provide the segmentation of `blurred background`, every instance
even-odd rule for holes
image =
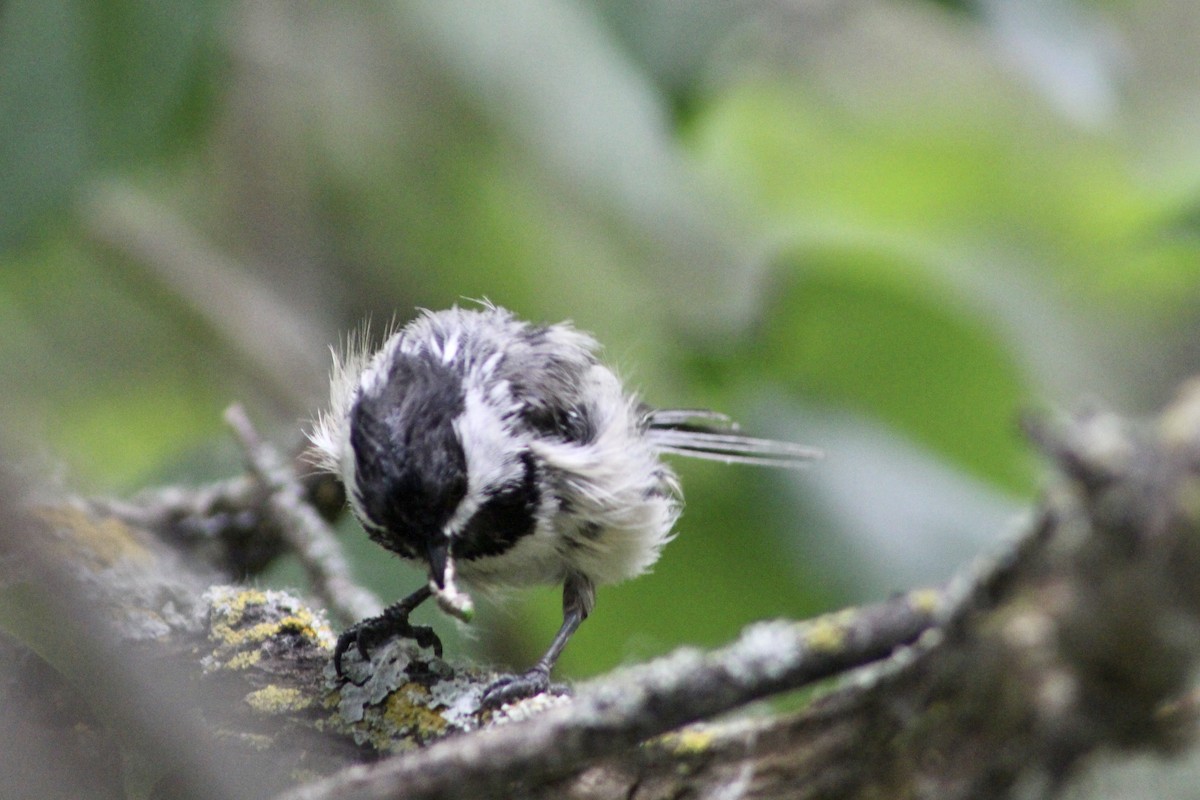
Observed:
[[[378,323],[484,296],[536,322],[570,319],[606,344],[606,356],[651,404],[722,409],[751,432],[823,447],[826,460],[797,473],[676,461],[690,502],[655,575],[601,590],[597,609],[560,661],[563,677],[587,676],[685,644],[717,645],[757,618],[805,615],[941,580],[1014,529],[1045,476],[1016,426],[1021,411],[1098,402],[1132,414],[1153,412],[1200,363],[1200,10],[1192,0],[775,0],[523,0],[336,3],[284,0],[3,0],[0,17],[0,425],[76,491],[123,495],[171,482],[198,483],[239,473],[242,461],[220,419],[226,405],[242,401],[266,436],[292,450],[327,394],[328,347],[369,316]],[[491,609],[450,648],[523,667],[541,653],[560,621],[558,592],[544,589]],[[423,579],[372,544],[349,518],[341,526],[359,576],[388,602],[410,592]],[[262,581],[302,585],[299,570],[281,563]]]

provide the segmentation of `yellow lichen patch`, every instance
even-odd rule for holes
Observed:
[[[225,623],[230,626],[238,626],[244,617],[247,608],[253,606],[264,606],[267,602],[267,597],[264,591],[250,588],[240,588],[223,591],[219,601],[214,601],[213,606],[214,612],[219,613]]]
[[[665,735],[660,741],[678,755],[692,755],[706,752],[711,746],[716,737],[710,731],[695,727]]]
[[[230,648],[238,648],[250,643],[260,643],[268,638],[277,627],[277,623],[272,621],[261,623],[246,629],[239,629],[223,619],[214,619],[210,627],[209,636],[223,646]]]
[[[318,623],[314,616],[306,608],[280,620],[278,624],[279,631],[297,634],[307,639],[317,640],[319,636],[316,627]]]
[[[306,608],[277,620],[269,620],[244,628],[237,628],[238,624],[244,616],[246,608],[255,599],[242,597],[237,605],[232,605],[222,608],[223,613],[214,617],[210,630],[210,637],[229,647],[241,647],[247,644],[256,644],[261,643],[282,633],[294,633],[313,640],[320,639],[317,629],[318,621]],[[246,590],[245,595],[262,594],[256,590]]]
[[[836,652],[844,646],[846,638],[845,628],[837,621],[827,618],[821,618],[814,621],[809,625],[804,637],[808,646],[817,651]]]
[[[216,644],[207,668],[239,670],[258,664],[262,658],[261,645],[284,636],[300,636],[319,647],[327,648],[331,635],[319,616],[284,593],[237,587],[227,586],[211,588],[206,596],[210,604],[209,640]]]
[[[936,589],[919,589],[908,592],[907,599],[913,609],[925,614],[931,614],[937,611],[941,602],[941,595]]]
[[[108,568],[122,560],[149,561],[152,555],[143,544],[138,541],[133,530],[123,522],[115,518],[95,519],[79,509],[64,507],[46,507],[38,510],[38,516],[57,530],[62,535],[59,546],[70,551],[72,557],[84,556],[100,568]]]
[[[384,709],[384,719],[395,730],[415,730],[422,738],[440,733],[446,728],[446,722],[442,716],[428,706],[428,690],[418,684],[408,683],[391,693],[385,702]]]
[[[263,655],[261,650],[254,650],[252,651],[245,651],[237,653],[226,661],[224,667],[230,670],[239,670],[246,669],[259,663]]]
[[[276,745],[273,737],[262,734],[249,733],[242,731],[217,730],[216,733],[218,738],[227,741],[236,742],[240,747],[247,748],[260,752],[267,752]]]
[[[280,714],[302,710],[312,705],[312,699],[297,689],[270,685],[245,695],[244,701],[259,713],[270,714]]]
[[[266,621],[240,630],[226,624],[213,624],[212,631],[218,640],[231,647],[239,647],[249,644],[260,644],[282,633],[298,633],[315,639],[315,631],[310,623],[302,621],[298,616],[290,616],[279,620]]]

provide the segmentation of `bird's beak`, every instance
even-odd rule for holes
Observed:
[[[429,577],[435,591],[445,588],[445,577],[448,565],[450,561],[448,541],[442,539],[436,543],[426,543],[426,553],[429,566]]]

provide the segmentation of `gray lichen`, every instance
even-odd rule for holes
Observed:
[[[396,639],[374,649],[369,662],[363,662],[356,651],[349,652],[344,662],[348,680],[339,679],[330,663],[323,673],[326,687],[336,699],[336,712],[339,721],[359,744],[369,744],[385,750],[406,749],[414,743],[423,743],[451,733],[468,731],[480,727],[482,690],[494,676],[476,666],[446,661],[420,649],[410,641]]]

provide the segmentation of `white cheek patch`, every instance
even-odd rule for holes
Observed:
[[[486,498],[486,489],[521,479],[524,469],[516,456],[522,449],[501,420],[501,413],[494,404],[486,401],[479,389],[471,388],[465,393],[463,413],[454,420],[454,427],[465,454],[468,479],[467,492],[447,525],[446,532],[453,537],[464,527]]]

